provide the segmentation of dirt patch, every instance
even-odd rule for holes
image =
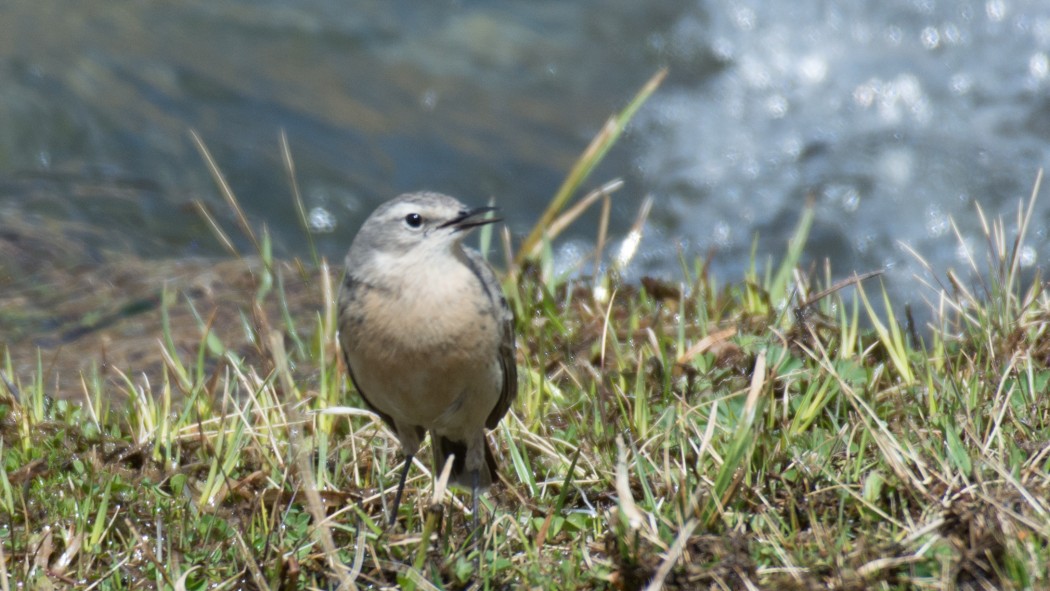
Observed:
[[[686,544],[681,556],[664,581],[663,588],[672,590],[725,589],[753,589],[757,580],[756,565],[751,555],[749,540],[743,534],[729,533],[723,535],[693,535]],[[662,551],[643,538],[637,538],[634,551],[624,546],[624,539],[611,532],[606,538],[606,550],[617,566],[612,582],[617,588],[627,591],[645,588],[656,573],[664,559]]]
[[[122,371],[134,382],[146,379],[152,384],[163,383],[166,362],[162,350],[172,347],[179,359],[195,361],[202,346],[217,346],[248,361],[261,372],[267,371],[262,332],[272,328],[290,334],[279,298],[268,297],[259,305],[256,297],[262,287],[280,275],[291,324],[306,337],[314,331],[323,300],[317,272],[305,273],[293,263],[279,261],[269,271],[258,257],[220,260],[196,259],[165,260],[143,259],[127,253],[113,254],[85,253],[62,227],[32,225],[6,219],[0,231],[0,356],[6,351],[11,357],[12,375],[6,376],[24,389],[42,367],[46,392],[55,398],[78,399],[84,396],[82,381],[102,380],[116,397],[128,390]]]

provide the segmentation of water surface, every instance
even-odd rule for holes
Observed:
[[[975,203],[993,215],[1013,212],[1046,161],[1050,128],[1050,4],[1033,1],[948,2],[897,0],[877,3],[659,0],[651,2],[345,2],[333,0],[190,0],[179,2],[18,0],[0,4],[0,210],[43,223],[58,219],[79,230],[88,253],[99,261],[115,251],[160,258],[219,254],[221,249],[190,204],[201,199],[229,226],[230,218],[187,132],[195,128],[210,147],[253,221],[270,227],[283,254],[306,254],[278,144],[280,130],[287,132],[316,239],[323,254],[339,260],[360,221],[376,204],[400,192],[424,188],[445,191],[473,203],[495,198],[516,235],[524,234],[597,128],[659,67],[670,66],[671,75],[591,182],[624,176],[628,184],[615,198],[613,233],[622,236],[646,194],[655,198],[649,229],[631,273],[678,277],[677,254],[714,253],[714,270],[730,281],[741,276],[756,234],[760,255],[778,256],[807,198],[816,201],[817,220],[808,252],[811,261],[829,257],[838,276],[887,267],[887,283],[903,300],[918,301],[908,246],[923,254],[935,268],[964,267],[966,250],[981,248]],[[1047,256],[1048,206],[1039,205],[1024,263],[1031,269]],[[557,245],[563,261],[589,250],[597,231],[591,215]],[[959,223],[965,246],[952,236],[950,216]]]

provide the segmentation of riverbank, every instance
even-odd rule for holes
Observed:
[[[1050,339],[1047,335],[1050,304],[1039,281],[1025,284],[1017,270],[1028,224],[988,224],[987,251],[974,259],[977,280],[931,271],[944,285],[928,330],[909,330],[906,312],[887,301],[881,313],[868,303],[883,299],[877,278],[852,280],[825,269],[798,269],[811,214],[801,210],[799,226],[781,261],[755,265],[744,280],[720,286],[706,274],[704,260],[688,261],[678,279],[622,284],[612,275],[559,277],[553,274],[548,248],[504,277],[517,317],[520,398],[492,435],[506,481],[485,498],[481,580],[496,588],[639,589],[655,580],[667,588],[864,589],[1039,589],[1050,585],[1050,444]],[[339,267],[273,260],[266,250],[225,261],[119,261],[89,267],[39,263],[38,252],[75,255],[50,237],[31,247],[30,236],[7,231],[3,248],[27,275],[19,293],[25,312],[5,301],[3,322],[26,335],[7,343],[0,412],[4,468],[0,489],[0,586],[220,589],[330,587],[336,580],[363,586],[463,588],[471,578],[474,554],[467,538],[469,495],[456,491],[434,500],[429,465],[416,464],[396,528],[384,526],[401,456],[393,438],[371,414],[337,407],[360,407],[338,364],[333,301]],[[48,296],[79,305],[59,321],[55,347],[35,346],[29,331]],[[442,515],[444,526],[429,540],[420,536],[430,515]],[[61,399],[77,389],[83,404]]]

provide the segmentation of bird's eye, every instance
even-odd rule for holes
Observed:
[[[423,221],[422,216],[417,213],[411,213],[406,215],[404,219],[406,224],[411,228],[419,228],[422,224]]]

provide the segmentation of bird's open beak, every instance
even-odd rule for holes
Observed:
[[[480,207],[465,211],[461,211],[456,217],[437,227],[440,228],[453,228],[455,232],[464,231],[476,227],[502,221],[502,219],[497,217],[485,217],[491,212],[497,211],[496,207]]]

